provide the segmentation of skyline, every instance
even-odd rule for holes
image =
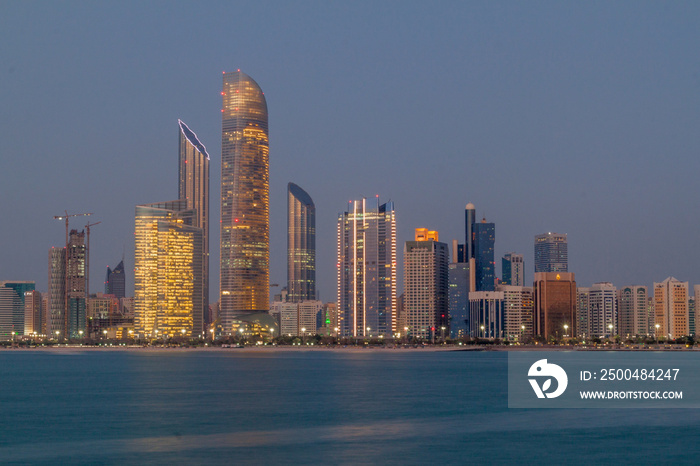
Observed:
[[[63,245],[62,227],[51,218],[62,212],[96,212],[91,218],[102,223],[91,232],[91,292],[99,291],[106,267],[125,255],[129,295],[133,295],[134,206],[173,197],[177,149],[172,137],[178,118],[190,124],[213,157],[211,199],[218,199],[220,72],[239,68],[254,77],[267,94],[270,117],[271,283],[286,283],[286,186],[289,181],[302,186],[317,203],[317,288],[323,301],[335,300],[335,221],[348,199],[380,197],[396,205],[398,253],[416,228],[431,226],[446,243],[463,238],[462,210],[466,201],[475,203],[477,220],[485,217],[496,226],[495,257],[500,277],[500,258],[508,251],[525,255],[525,286],[533,283],[533,236],[550,231],[568,234],[569,268],[581,286],[608,280],[618,287],[639,284],[649,287],[669,276],[700,284],[696,240],[698,191],[694,176],[699,170],[700,66],[689,58],[700,43],[698,5],[684,4],[497,5],[473,3],[434,10],[418,3],[402,7],[398,20],[390,3],[365,11],[368,5],[274,4],[247,6],[245,18],[236,17],[233,7],[215,3],[198,19],[199,6],[185,3],[164,17],[158,4],[145,5],[139,18],[127,17],[128,8],[77,3],[66,9],[47,3],[41,12],[19,2],[11,4],[2,20],[3,57],[0,121],[5,131],[3,190],[11,201],[1,207],[0,279],[36,281],[38,290],[48,291],[46,250]],[[217,232],[211,231],[211,283],[218,283]],[[198,58],[197,73],[180,73],[182,54]],[[185,21],[198,33],[181,35],[176,26]],[[71,222],[71,228],[82,229],[83,220]],[[236,46],[230,45],[230,31],[235,31]],[[119,25],[129,23],[127,38]],[[212,223],[218,209],[212,204]]]

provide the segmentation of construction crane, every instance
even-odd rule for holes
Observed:
[[[66,215],[55,216],[52,218],[59,220],[64,220],[65,218],[66,238],[66,246],[68,245],[69,239],[69,218],[71,217],[82,216],[89,216],[93,214],[93,213],[68,214],[67,210],[66,209],[65,214]]]
[[[89,297],[89,279],[90,257],[90,227],[97,225],[101,223],[101,221],[98,222],[85,224],[85,227],[87,231],[87,240],[86,263],[86,287],[85,292],[86,304]]]

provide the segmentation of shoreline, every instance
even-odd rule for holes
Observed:
[[[181,347],[139,346],[135,345],[121,346],[64,345],[66,346],[37,346],[33,347],[19,346],[2,347],[0,350],[41,351],[55,352],[76,351],[134,351],[157,352],[223,352],[254,353],[293,352],[398,352],[512,352],[557,352],[561,351],[626,352],[646,352],[651,351],[662,352],[691,352],[700,351],[700,347],[671,346],[651,347],[590,347],[533,345],[513,346],[470,345],[420,346],[346,346],[334,345],[330,346],[318,345],[299,346],[285,345],[267,345],[236,347],[209,346],[203,347]]]

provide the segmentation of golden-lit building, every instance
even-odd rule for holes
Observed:
[[[136,335],[143,337],[154,337],[160,335],[200,335],[203,330],[204,304],[202,268],[203,230],[192,225],[196,211],[188,208],[186,200],[182,200],[136,206],[135,229],[135,287],[134,306]]]
[[[231,332],[236,321],[245,320],[246,315],[269,311],[269,162],[268,119],[266,99],[261,89],[253,79],[238,70],[234,72],[224,72],[222,96],[222,168],[221,191],[220,286],[220,322],[225,333]]]

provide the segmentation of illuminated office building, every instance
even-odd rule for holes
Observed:
[[[461,338],[469,336],[468,324],[469,318],[469,264],[465,262],[451,262],[448,267],[449,291],[448,290],[449,308],[449,325],[452,338]]]
[[[269,166],[268,117],[266,100],[261,89],[254,80],[240,71],[223,73],[221,210],[220,279],[220,320],[225,332],[231,332],[236,321],[245,320],[245,314],[266,313],[269,308]]]
[[[311,301],[316,299],[315,272],[315,205],[308,193],[294,183],[288,183],[287,238],[287,302]]]
[[[470,336],[476,338],[501,339],[506,337],[505,328],[504,299],[504,292],[500,291],[478,291],[469,293],[470,315],[469,320]]]
[[[477,291],[495,291],[495,261],[494,257],[495,237],[495,223],[486,223],[486,219],[482,219],[482,221],[474,225],[474,234],[476,241],[474,246],[476,266],[476,271],[475,278]]]
[[[339,325],[341,335],[355,337],[384,335],[389,336],[396,332],[396,292],[397,282],[396,247],[396,222],[393,202],[379,205],[379,198],[350,201],[348,211],[338,216],[338,252],[337,269]]]
[[[210,186],[209,182],[210,176],[210,158],[205,147],[200,141],[195,133],[182,121],[178,119],[179,131],[179,165],[178,199],[186,201],[186,210],[196,210],[192,222],[192,226],[202,229],[203,240],[201,265],[202,269],[202,283],[205,313],[208,314],[209,289],[209,219],[210,215],[209,202]]]
[[[202,268],[203,230],[192,225],[197,214],[194,209],[188,209],[186,199],[175,201],[136,206],[135,221],[135,294],[134,298],[135,330],[138,335],[154,337],[158,335],[200,335],[203,330],[204,304]]]
[[[449,286],[448,275],[449,253],[447,244],[438,241],[438,232],[423,229],[416,229],[414,241],[406,241],[404,248],[404,312],[409,334],[413,337],[432,340],[437,336],[449,335],[449,325],[448,312],[449,308],[448,293]]]

